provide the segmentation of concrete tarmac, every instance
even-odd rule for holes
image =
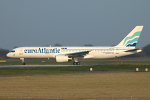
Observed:
[[[0,68],[9,68],[22,67],[72,67],[75,66],[73,67],[80,66],[90,66],[103,65],[111,65],[109,64],[96,64],[94,65],[0,65]]]
[[[8,68],[21,67],[70,67],[75,66],[73,67],[78,66],[93,66],[91,65],[0,65],[0,68]]]

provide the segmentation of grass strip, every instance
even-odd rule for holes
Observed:
[[[103,65],[87,66],[73,66],[67,67],[69,66],[65,67],[23,67],[17,68],[19,67],[13,68],[0,68],[0,76],[11,75],[28,75],[43,74],[52,74],[67,73],[72,73],[85,72],[89,72],[90,68],[93,68],[93,72],[110,71],[135,71],[136,67],[137,69],[138,67],[140,72],[144,72],[146,67],[147,68],[150,69],[150,66],[148,65],[141,65],[119,64],[115,64],[111,65]]]

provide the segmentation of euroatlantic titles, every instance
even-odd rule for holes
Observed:
[[[25,48],[24,53],[60,53],[60,49],[56,48],[51,49],[43,48],[39,48],[37,49],[26,49]]]

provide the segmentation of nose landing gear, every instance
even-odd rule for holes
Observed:
[[[26,65],[25,64],[24,58],[20,58],[21,62],[22,60],[22,65]]]

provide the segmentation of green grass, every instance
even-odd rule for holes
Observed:
[[[89,69],[92,68],[93,68],[93,72],[108,71],[135,71],[136,68],[139,68],[140,72],[143,72],[145,69],[146,68],[150,69],[150,66],[148,65],[135,65],[137,66],[133,65],[119,64],[114,65],[114,64],[112,65],[104,65],[88,66],[77,66],[71,67],[73,66],[67,67],[33,67],[27,68],[29,67],[11,68],[0,68],[0,76],[7,75],[27,75],[42,74],[52,74],[57,73],[55,74],[64,73],[74,73],[85,72],[89,72]]]
[[[118,59],[97,60],[81,60],[81,64],[86,65],[90,65],[88,66],[79,66],[61,67],[35,67],[27,68],[29,67],[11,68],[0,68],[0,76],[11,75],[28,75],[43,74],[66,73],[74,73],[85,72],[89,72],[89,69],[92,68],[93,68],[93,72],[110,71],[135,71],[136,67],[137,69],[138,67],[140,72],[144,72],[146,67],[147,68],[150,69],[150,58],[120,58]],[[57,64],[64,65],[68,65],[66,64],[72,65],[72,62],[64,63],[57,63],[56,64],[55,59],[49,59],[51,60],[45,59],[26,59],[26,64],[31,65],[50,65],[48,64],[55,65],[59,65]],[[7,62],[5,63],[0,63],[0,65],[21,65],[21,63],[19,59],[6,59]],[[40,61],[45,61],[44,63]]]

